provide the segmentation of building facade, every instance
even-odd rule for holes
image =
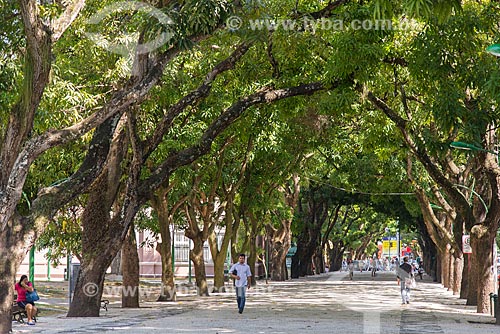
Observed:
[[[160,279],[162,274],[161,254],[156,251],[156,243],[154,234],[148,231],[136,232],[140,269],[140,277],[147,278]],[[47,260],[47,250],[36,250],[34,257],[34,280],[62,281],[67,279],[67,274],[71,263],[79,263],[78,259],[74,256],[70,259],[61,259],[60,264],[55,265]],[[184,231],[175,231],[173,240],[174,272],[177,277],[187,277],[191,274],[194,278],[194,268],[190,270],[189,251],[192,248],[190,239],[184,236]],[[208,242],[205,242],[204,249],[204,257],[207,276],[213,276],[213,260],[209,249]],[[24,274],[29,276],[29,254],[27,254],[17,274],[18,277]],[[219,247],[225,232],[222,229],[216,234]],[[108,273],[111,273],[111,269],[108,269]]]

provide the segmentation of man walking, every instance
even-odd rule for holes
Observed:
[[[397,269],[397,274],[398,282],[400,285],[401,290],[402,304],[409,304],[410,300],[410,293],[411,281],[413,277],[412,266],[408,262],[408,257],[404,257],[403,262]]]
[[[235,280],[235,284],[239,313],[241,314],[244,309],[246,298],[246,289],[250,287],[252,274],[251,273],[250,268],[245,262],[246,254],[240,254],[238,263],[234,264],[233,265],[230,270],[231,277]]]

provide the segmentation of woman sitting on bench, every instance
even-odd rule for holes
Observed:
[[[27,275],[22,275],[19,282],[15,284],[15,289],[17,292],[17,303],[19,307],[26,310],[28,320],[27,325],[35,325],[35,322],[33,320],[36,315],[37,311],[34,302],[26,302],[26,293],[34,290],[32,283],[28,281]]]

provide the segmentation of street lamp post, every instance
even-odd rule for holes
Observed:
[[[388,244],[389,246],[388,248],[389,262],[391,258],[390,255],[391,241],[390,234],[390,230],[387,226],[385,229],[385,231],[388,236]]]
[[[192,266],[191,261],[189,257],[189,252],[191,248],[191,239],[187,239],[189,240],[188,255],[188,282],[190,286],[192,283]]]
[[[401,263],[401,250],[400,246],[401,246],[400,226],[399,219],[397,221],[398,230],[397,233],[397,248],[398,256],[397,254],[398,262],[398,267]]]
[[[391,255],[392,239],[391,232],[389,227],[386,227],[385,230],[388,236],[388,248],[389,266],[389,270],[392,270],[392,259]]]
[[[33,245],[30,250],[29,255],[29,278],[30,282],[34,285],[35,266],[35,246]]]
[[[171,250],[172,268],[173,275],[175,278],[175,224],[172,224],[171,244]]]

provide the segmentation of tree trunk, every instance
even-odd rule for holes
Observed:
[[[343,257],[342,253],[338,252],[340,253],[334,253],[331,255],[330,256],[330,261],[329,270],[332,271],[340,271],[342,268],[342,263]]]
[[[449,288],[450,268],[450,257],[448,251],[443,252],[439,252],[441,267],[441,282],[444,288]]]
[[[297,278],[312,274],[312,255],[314,248],[312,251],[308,248],[306,239],[308,238],[308,231],[303,231],[297,239],[297,250],[292,259],[292,278]]]
[[[419,243],[422,249],[423,253],[424,269],[433,279],[433,281],[437,281],[436,276],[436,265],[437,247],[429,231],[423,218],[419,218],[417,221],[418,225],[418,229],[420,233],[420,238]]]
[[[329,262],[330,260],[329,267],[329,271],[338,271],[342,269],[343,251],[343,247],[339,246],[339,244],[335,243],[332,249],[329,250]]]
[[[282,271],[283,272],[285,273],[285,281],[289,279],[290,279],[289,274],[287,268],[286,262],[283,262]]]
[[[471,241],[472,254],[469,255],[469,264],[468,287],[468,292],[466,305],[471,306],[478,306],[478,281],[479,277],[478,272],[479,268],[478,265],[478,261],[473,259],[478,255],[474,253],[474,248],[472,244],[478,242],[473,240],[474,239],[471,232]]]
[[[196,236],[192,239],[193,243],[193,249],[191,249],[189,254],[195,271],[195,276],[197,291],[198,296],[209,296],[208,286],[206,276],[205,264],[203,252],[203,247],[204,241],[200,236]]]
[[[442,283],[442,267],[441,258],[439,250],[438,249],[436,254],[435,261],[435,274],[436,282],[438,283]]]
[[[470,260],[470,255],[472,254],[464,254],[463,262],[462,279],[460,293],[460,299],[467,299],[468,297],[469,285],[470,269],[470,265],[471,261]]]
[[[217,256],[213,257],[214,267],[214,286],[212,292],[225,292],[224,271],[226,256],[223,256],[223,249],[222,249],[218,252]],[[227,246],[225,250],[227,254]]]
[[[112,262],[110,268],[110,273],[114,275],[122,275],[121,260],[121,253],[120,251]]]
[[[16,277],[16,272],[26,255],[23,243],[16,240],[16,235],[0,232],[0,239],[2,242],[0,245],[0,267],[3,271],[3,275],[0,275],[0,333],[10,333],[12,328],[11,309],[14,299],[14,284],[19,281],[19,277]]]
[[[496,231],[493,232],[482,225],[477,225],[472,228],[471,235],[471,244],[475,266],[477,270],[475,271],[477,284],[477,313],[489,313],[490,309],[490,299],[489,294],[494,291],[495,280],[491,269],[493,264],[493,251],[494,239],[496,235]]]
[[[171,245],[171,240],[165,240],[162,236],[162,242],[157,244],[157,251],[161,254],[162,272],[162,288],[159,296],[157,300],[158,302],[169,301],[177,301],[176,297],[175,278],[173,267]],[[170,232],[166,234],[170,237]]]
[[[308,190],[302,194],[302,198],[298,205],[299,212],[304,218],[302,231],[298,239],[297,247],[302,249],[299,255],[299,276],[312,275],[313,273],[313,255],[315,254],[318,244],[321,245],[321,230],[328,216],[329,210],[329,202],[324,195],[325,190],[323,186],[311,184]]]
[[[307,243],[302,244],[303,250],[300,255],[301,255],[299,260],[300,264],[299,275],[302,277],[308,275],[314,275],[313,268],[313,262],[312,264],[313,257],[316,247],[316,243],[318,242],[318,238],[319,234],[314,231],[311,231],[311,236]]]
[[[298,265],[298,275],[301,277],[314,274],[313,269],[313,256],[316,250],[316,246],[321,240],[319,239],[320,235],[319,230],[323,224],[319,224],[316,220],[316,224],[306,224],[305,229],[299,237],[297,241],[297,251],[295,255],[297,255]]]
[[[232,263],[237,263],[238,261],[238,254],[239,256],[238,249],[238,240],[239,238],[238,233],[238,229],[233,229],[231,236],[230,250],[231,262]]]
[[[109,242],[104,241],[95,246],[95,252],[101,255],[99,256],[83,258],[77,280],[73,297],[67,315],[69,317],[99,317],[100,303],[103,292],[105,273],[117,252],[117,251],[112,254],[98,251],[109,246]]]
[[[121,248],[123,243],[120,236],[122,228],[116,222],[110,222],[107,224],[103,224],[106,220],[102,217],[98,217],[97,211],[90,210],[92,213],[91,217],[82,217],[82,224],[84,227],[82,233],[82,259],[79,276],[76,283],[75,290],[69,309],[67,317],[95,317],[99,316],[100,302],[103,292],[104,280],[106,271]],[[95,224],[102,225],[108,225],[108,231],[104,231],[95,227]],[[94,222],[89,223],[88,218]],[[95,232],[100,230],[101,234]]]
[[[310,263],[310,258],[305,265],[303,261],[307,257],[303,254],[305,250],[304,244],[305,234],[301,232],[297,238],[296,247],[296,251],[292,258],[291,271],[291,278],[297,278],[306,275],[302,273],[307,271],[302,268],[308,265],[306,264]]]
[[[285,281],[287,273],[286,266],[286,256],[290,247],[290,243],[288,241],[288,246],[286,246],[280,241],[275,240],[270,243],[269,247],[271,251],[270,262],[270,270],[269,274],[272,281]]]
[[[123,275],[122,298],[122,308],[139,308],[139,297],[140,293],[139,288],[139,261],[134,224],[131,224],[129,231],[122,247],[122,269]]]
[[[157,300],[158,302],[167,301],[176,301],[175,277],[173,268],[172,255],[172,249],[170,237],[170,233],[168,231],[165,235],[169,237],[164,238],[162,232],[162,242],[157,244],[157,251],[161,254],[162,272],[162,288],[159,296]]]
[[[300,259],[299,252],[301,252],[301,251],[297,245],[297,250],[295,254],[294,254],[292,258],[291,269],[291,278],[294,279],[299,278],[300,276]]]
[[[449,290],[447,291],[451,291],[453,288],[453,271],[454,273],[453,266],[454,262],[451,254],[448,250],[446,253],[446,267],[447,265],[446,272],[446,278],[448,285],[445,287]]]
[[[123,135],[120,140],[115,141],[110,153],[106,167],[95,181],[90,192],[85,209],[82,215],[82,258],[79,276],[77,280],[74,293],[67,316],[72,317],[99,317],[101,295],[102,297],[104,281],[106,271],[122,247],[125,229],[120,219],[121,215],[115,214],[112,219],[110,215],[120,183],[119,181],[122,174],[120,165],[123,160],[127,145],[119,145],[126,143]]]
[[[454,267],[455,263],[455,260],[452,254],[450,253],[448,253],[448,263],[449,267],[448,270],[448,276],[449,274],[448,283],[449,281],[448,291],[453,291],[453,290],[455,283],[454,278],[455,280],[455,271]]]
[[[270,266],[269,270],[271,281],[285,281],[287,276],[286,261],[286,256],[290,248],[291,242],[291,234],[290,230],[291,220],[284,220],[279,229],[275,229],[270,226],[266,226],[268,240],[270,253],[269,255],[270,261]]]
[[[286,269],[286,255],[288,251],[286,247],[283,247],[281,243],[275,243],[269,246],[271,249],[271,260],[269,265],[270,269],[269,274],[272,281],[284,281],[288,278],[286,277],[288,273]]]
[[[12,328],[11,309],[14,300],[13,287],[13,282],[16,282],[15,272],[9,275],[0,277],[0,333],[11,333]],[[6,259],[9,257],[5,257],[4,258],[2,254],[2,259]]]
[[[238,230],[239,220],[237,219],[234,223],[230,221],[232,216],[229,212],[226,218],[226,230],[219,248],[216,235],[213,231],[208,237],[208,241],[214,265],[214,281],[213,292],[225,292],[225,281],[224,272],[225,266],[231,239],[236,235],[232,232]],[[232,212],[232,203],[225,207]]]
[[[461,291],[462,276],[463,272],[464,263],[463,258],[463,254],[462,257],[456,257],[452,260],[454,260],[454,277],[453,294],[455,295],[459,295]]]
[[[438,273],[440,269],[439,268],[439,262],[438,258],[437,249],[430,258],[429,264],[429,272],[430,272],[433,279],[433,282],[439,282],[439,277]]]
[[[247,263],[250,267],[251,272],[252,274],[251,285],[254,286],[256,285],[256,280],[257,274],[255,270],[255,266],[257,259],[257,243],[256,245],[257,239],[256,234],[257,232],[252,229],[250,239],[250,249],[249,254],[247,258]]]
[[[286,255],[287,255],[291,245],[292,235],[291,229],[292,219],[281,219],[281,225],[277,230],[272,226],[266,224],[266,229],[268,237],[270,261],[270,272],[271,280],[276,281],[283,281],[288,279],[288,271],[286,265]],[[282,188],[281,189],[285,202],[290,209],[292,214],[294,214],[298,205],[300,193],[300,184],[299,186],[300,177],[294,173],[291,179],[292,183]],[[295,255],[292,259],[291,279],[294,277],[294,271],[298,270],[293,268]]]
[[[313,256],[314,260],[315,271],[313,272],[316,274],[320,274],[325,272],[325,268],[323,254],[323,250],[321,246],[321,244],[320,242],[317,246]]]
[[[451,282],[450,280],[452,272],[450,269],[451,255],[448,248],[444,250],[441,250],[438,246],[437,250],[438,254],[438,273],[439,281],[437,281],[443,285],[443,286],[449,290],[450,290],[451,286]]]
[[[299,273],[300,277],[308,276],[309,275],[313,275],[313,269],[312,260],[313,250],[309,249],[304,249],[299,260],[300,265],[299,269]]]
[[[239,219],[235,219],[232,223],[233,211],[232,197],[227,201],[226,210],[226,230],[219,249],[216,234],[213,232],[209,235],[208,240],[214,264],[214,283],[213,292],[225,292],[224,270],[231,239],[234,237],[233,231],[237,231],[239,226]]]
[[[172,257],[172,238],[170,228],[170,222],[167,211],[168,209],[166,203],[161,202],[166,199],[166,194],[153,201],[155,203],[154,208],[158,215],[159,226],[161,241],[157,243],[156,250],[161,254],[162,272],[162,288],[157,301],[176,301],[175,277],[173,268]]]

